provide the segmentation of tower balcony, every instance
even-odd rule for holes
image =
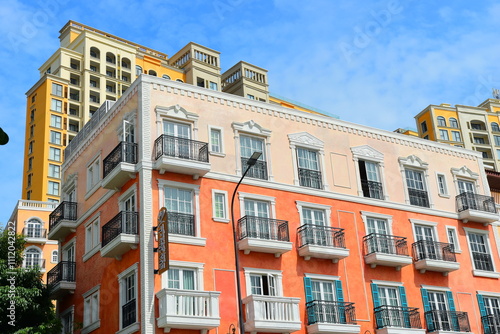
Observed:
[[[298,228],[299,243],[299,255],[304,257],[305,260],[309,260],[312,257],[326,259],[330,259],[335,263],[349,255],[349,250],[345,246],[345,238],[343,229],[334,227],[318,225],[305,224]]]
[[[131,212],[123,211],[118,214],[102,227],[101,257],[112,257],[120,260],[123,254],[127,252],[131,249],[136,249],[139,243],[138,228],[138,212]]]
[[[194,180],[210,171],[211,167],[209,162],[208,147],[208,143],[167,135],[162,135],[155,140],[154,156],[156,160],[154,163],[154,169],[160,170],[160,174],[164,174],[166,171],[171,172],[192,175]]]
[[[408,248],[406,238],[402,237],[382,234],[373,233],[364,237],[363,239],[365,255],[365,263],[369,264],[373,269],[378,265],[394,267],[399,270],[404,266],[410,265],[412,263],[412,259],[408,253]]]
[[[219,302],[219,298],[220,292],[190,290],[168,289],[162,289],[156,294],[159,304],[159,316],[157,320],[158,327],[163,328],[166,333],[173,329],[179,329],[200,330],[202,334],[206,334],[208,330],[216,328],[220,325]]]
[[[77,203],[73,202],[63,201],[49,216],[49,231],[48,238],[54,240],[63,240],[67,235],[76,231],[77,209]]]
[[[349,302],[314,300],[306,303],[308,322],[307,330],[309,334],[356,334],[360,333],[360,327],[356,322],[354,303]]]
[[[432,241],[420,240],[420,241],[413,243],[413,256],[415,268],[422,273],[429,271],[442,272],[445,277],[448,273],[460,269],[460,264],[456,260],[453,244]]]
[[[135,177],[135,165],[137,162],[137,143],[122,142],[116,146],[113,150],[103,161],[103,167],[104,165],[103,174],[102,187],[108,189],[119,189],[129,180]]]
[[[494,199],[493,197],[481,195],[470,192],[464,192],[457,196],[456,197],[457,210],[459,215],[459,218],[465,223],[469,221],[481,223],[487,225],[499,220],[500,218],[497,212]]]
[[[57,299],[69,293],[74,293],[76,286],[76,263],[69,261],[61,261],[52,269],[47,273],[47,284],[50,288],[50,295],[51,299]]]
[[[245,216],[238,220],[239,234],[238,248],[248,254],[252,251],[266,253],[273,253],[277,257],[278,257],[292,249],[292,244],[289,240],[288,221],[252,216]]]
[[[300,298],[262,295],[251,295],[246,297],[242,300],[246,310],[246,320],[244,324],[245,331],[253,333],[257,332],[274,333],[290,333],[301,329],[301,323],[299,311],[299,304]]]

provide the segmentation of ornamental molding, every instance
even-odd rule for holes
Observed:
[[[365,159],[374,161],[381,162],[383,161],[384,155],[380,152],[374,149],[368,145],[361,145],[363,146],[352,147],[351,150],[352,154],[355,159]]]
[[[161,106],[156,106],[155,110],[157,118],[157,121],[161,121],[165,117],[185,120],[192,121],[190,122],[197,120],[199,116],[195,113],[187,111],[186,109],[182,107],[178,104],[167,107]]]
[[[460,168],[451,168],[451,173],[456,177],[462,177],[466,178],[473,179],[477,180],[479,178],[479,174],[476,173],[469,169],[468,167],[464,166]]]
[[[428,167],[428,163],[424,162],[418,157],[415,155],[411,155],[407,157],[402,157],[398,158],[398,160],[400,164],[405,166],[406,167],[414,167],[423,169],[427,169]]]
[[[263,136],[270,136],[271,132],[271,130],[265,128],[259,124],[252,120],[242,123],[234,122],[233,121],[232,126],[235,131],[250,133]]]
[[[320,149],[323,149],[325,143],[316,137],[306,132],[299,132],[301,133],[289,134],[288,137],[291,145],[300,146],[312,147]]]

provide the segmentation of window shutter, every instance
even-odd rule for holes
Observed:
[[[344,301],[342,288],[342,284],[340,280],[336,280],[334,281],[335,285],[336,298],[337,302],[339,315],[339,320],[341,324],[345,324],[346,322],[346,317],[345,306]]]
[[[381,306],[380,303],[378,288],[378,285],[374,283],[371,283],[372,295],[374,307],[375,316],[377,328],[381,328],[385,327],[384,322],[383,324],[382,310],[378,309]]]
[[[421,288],[421,292],[424,310],[425,317],[427,325],[427,329],[428,327],[429,331],[434,330],[433,322],[432,319],[432,315],[429,313],[427,312],[431,311],[430,305],[429,302],[428,294],[426,289]]]
[[[488,319],[484,318],[487,314],[486,308],[484,302],[483,296],[481,294],[477,294],[477,298],[480,312],[480,314],[482,318],[482,322],[485,334],[490,332],[488,321]]]
[[[312,285],[311,278],[307,277],[304,277],[304,283],[306,300],[306,304],[308,319],[308,324],[313,324],[317,322],[316,319],[316,314],[315,310],[318,306],[316,301],[315,303],[313,300]]]
[[[398,288],[401,302],[401,306],[403,307],[403,316],[404,320],[405,328],[411,328],[410,318],[409,313],[407,299],[405,289],[403,286],[399,286]]]
[[[455,312],[456,311],[454,302],[453,295],[451,291],[446,291],[446,295],[448,300],[448,306],[451,313],[451,318],[453,329],[458,331],[459,329],[459,327],[457,315]]]

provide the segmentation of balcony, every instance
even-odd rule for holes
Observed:
[[[168,234],[176,234],[190,236],[195,236],[195,219],[194,215],[175,212],[168,212]]]
[[[77,203],[73,202],[63,201],[49,216],[49,231],[48,238],[54,240],[63,240],[67,235],[76,231],[77,209]]]
[[[427,330],[422,329],[420,315],[418,308],[397,306],[392,306],[384,305],[375,308],[374,311],[376,323],[377,334],[397,334],[406,333],[425,334]]]
[[[208,148],[208,144],[203,142],[196,141],[185,138],[181,138],[167,135],[162,135],[155,140],[155,159],[154,168],[159,170],[163,175],[165,171],[193,175],[193,179],[197,179],[201,176],[205,175],[211,168],[209,161]]]
[[[168,289],[162,289],[156,294],[159,304],[159,316],[157,319],[157,326],[164,329],[165,332],[169,332],[171,328],[178,329],[200,330],[202,334],[206,334],[208,330],[216,328],[220,325],[219,304],[219,298],[220,292],[190,290]]]
[[[394,267],[399,271],[403,267],[412,263],[412,258],[409,256],[408,251],[407,241],[405,237],[394,236],[382,234],[373,233],[364,237],[363,239],[365,255],[365,263],[369,264],[371,268],[375,268],[378,265]]]
[[[260,295],[251,295],[246,297],[242,300],[246,310],[245,332],[286,333],[290,333],[301,329],[301,322],[299,312],[299,304],[300,298]]]
[[[363,196],[366,197],[378,199],[384,199],[384,197],[382,183],[363,179],[362,178],[361,183],[363,194]]]
[[[115,147],[111,153],[104,159],[103,164],[104,165],[103,174],[102,187],[108,189],[119,189],[129,180],[135,177],[135,165],[137,162],[137,144],[122,141],[119,145]]]
[[[50,295],[51,299],[57,299],[63,296],[68,293],[74,293],[76,286],[76,262],[67,261],[60,262],[52,269],[47,273],[47,284],[50,288]]]
[[[298,168],[299,183],[300,185],[301,186],[319,189],[323,189],[322,178],[321,172],[316,170],[311,170],[302,168]]]
[[[266,253],[274,253],[276,258],[292,249],[292,244],[289,240],[288,221],[252,216],[245,216],[238,220],[239,234],[238,248],[244,251],[244,254],[248,254],[252,251]]]
[[[460,268],[460,264],[456,262],[456,258],[453,245],[446,243],[424,240],[420,240],[412,245],[413,249],[413,258],[415,262],[415,268],[422,273],[429,271],[442,272],[445,277],[449,272],[457,270]]]
[[[500,334],[500,318],[499,316],[494,314],[489,314],[491,315],[482,316],[481,318],[483,326],[484,332],[484,334]]]
[[[120,260],[122,255],[132,249],[136,249],[139,243],[138,228],[138,212],[131,212],[123,211],[118,214],[102,227],[101,257],[111,257]]]
[[[448,333],[446,334],[452,333],[469,332],[471,331],[468,316],[466,312],[454,311],[433,310],[425,312],[425,316],[428,332]]]
[[[340,228],[326,226],[306,224],[298,228],[299,246],[299,255],[304,257],[305,260],[309,260],[312,257],[326,259],[330,259],[335,263],[349,255],[349,249],[346,249],[345,244],[344,230]]]
[[[417,189],[409,188],[408,189],[408,193],[411,206],[412,205],[414,205],[424,207],[430,207],[427,191]]]
[[[356,320],[354,304],[349,302],[329,301],[314,300],[306,303],[308,322],[307,330],[309,334],[342,334],[346,333],[351,334],[355,334],[360,333],[360,326],[356,324]]]
[[[43,244],[46,243],[47,239],[47,230],[43,228],[28,227],[24,227],[22,231],[22,234],[25,238],[27,243],[39,243]]]
[[[135,298],[123,305],[122,306],[122,328],[124,328],[136,322],[137,316],[137,302]]]
[[[470,192],[464,192],[457,196],[456,197],[456,201],[459,217],[465,224],[469,221],[478,222],[487,225],[499,220],[499,216],[497,213],[494,199],[490,196],[481,195]]]
[[[268,179],[267,161],[257,160],[257,161],[249,170],[246,175],[248,177],[266,180]],[[242,156],[241,161],[242,166],[247,166],[247,161],[248,163],[249,158],[243,158]]]

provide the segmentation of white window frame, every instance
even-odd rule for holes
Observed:
[[[60,84],[53,82],[52,81],[51,94],[59,97],[63,97],[63,86]]]
[[[467,244],[471,261],[473,275],[476,276],[494,278],[500,278],[500,274],[497,270],[495,262],[494,255],[492,249],[488,230],[484,230],[466,227],[463,227],[464,231],[466,232]],[[492,259],[493,272],[480,270],[475,269],[473,258],[472,249],[470,245],[470,240],[469,233],[481,234],[485,237],[486,245],[488,252]]]
[[[480,188],[478,183],[479,175],[479,174],[472,171],[468,168],[468,167],[464,166],[460,168],[451,168],[451,172],[453,176],[453,181],[455,185],[455,190],[457,195],[461,194],[460,193],[458,183],[459,180],[461,180],[474,183],[475,187],[475,193],[478,194],[480,193]]]
[[[100,223],[100,212],[99,212],[91,218],[85,225],[85,252],[83,256],[83,261],[86,261],[100,250],[101,246],[100,237],[101,228]],[[88,228],[91,227],[92,244],[89,244],[88,235]],[[96,240],[93,239],[96,238]]]
[[[44,259],[43,253],[42,249],[36,246],[32,245],[27,247],[26,247],[23,252],[23,263],[22,267],[27,268],[27,264],[26,259],[27,261],[27,257],[26,255],[28,250],[33,249],[37,251],[39,255],[38,261],[39,261],[36,265],[40,265],[40,261],[41,263]],[[44,271],[44,268],[40,268],[40,269]],[[32,268],[31,266],[30,268]]]
[[[62,101],[58,99],[52,98],[51,101],[51,106],[50,110],[56,112],[62,113],[63,101]]]
[[[131,275],[135,275],[135,282],[136,286],[135,291],[136,306],[136,310],[138,310],[139,303],[138,300],[138,289],[140,288],[138,280],[138,263],[135,263],[117,275],[118,282],[119,286],[119,326],[120,330],[116,333],[123,334],[129,334],[134,333],[139,330],[140,325],[139,324],[137,317],[138,312],[136,312],[136,322],[130,325],[125,328],[122,328],[122,304],[125,299],[124,292],[124,283],[123,279]]]
[[[62,133],[58,131],[50,130],[50,142],[51,144],[60,145],[62,144]]]
[[[96,190],[100,188],[102,177],[101,169],[102,169],[101,151],[99,151],[90,161],[86,166],[86,190],[85,199],[88,199]]]
[[[393,232],[393,216],[391,215],[377,213],[365,211],[360,211],[361,215],[364,225],[365,229],[365,233],[368,234],[368,218],[375,219],[385,220],[387,223],[388,232],[390,235],[394,235]]]
[[[59,179],[61,178],[61,166],[59,165],[49,163],[49,166],[48,171],[49,177]],[[54,172],[57,171],[57,173]]]
[[[83,316],[83,327],[80,333],[84,334],[89,333],[100,327],[100,284],[85,292],[82,296],[84,300],[83,305],[84,309]],[[97,313],[97,319],[92,320],[95,312]],[[89,312],[90,314],[90,323],[86,323],[88,320]],[[92,304],[96,298],[97,300],[97,305]],[[90,299],[90,309],[88,309],[88,302]],[[96,312],[94,306],[98,307]]]
[[[380,179],[383,189],[383,194],[384,200],[389,200],[389,197],[386,184],[385,178],[385,174],[384,155],[380,152],[367,145],[361,145],[363,146],[351,147],[351,150],[355,167],[356,177],[357,178],[358,194],[360,197],[364,197],[362,188],[361,181],[359,166],[359,160],[367,161],[373,163],[377,165]]]
[[[194,290],[200,291],[204,291],[204,279],[203,275],[204,267],[205,263],[190,262],[184,261],[170,260],[169,264],[169,268],[178,269],[185,269],[194,270],[195,272],[196,289]],[[161,283],[162,289],[168,289],[168,271],[161,275]]]
[[[49,147],[49,160],[54,161],[60,162],[61,160],[61,149],[53,147]],[[58,158],[56,157],[60,158],[57,160],[54,158]],[[51,153],[54,152],[54,154]],[[58,153],[58,154],[55,153],[59,152]],[[53,157],[54,159],[52,159]]]
[[[276,219],[276,211],[275,207],[276,203],[276,198],[274,197],[256,194],[251,193],[239,192],[238,193],[238,197],[240,204],[240,217],[246,216],[245,215],[245,199],[250,200],[262,201],[270,203],[269,204],[269,218],[274,219]]]
[[[407,157],[399,157],[398,161],[400,165],[400,170],[403,182],[405,201],[406,204],[411,205],[409,196],[408,187],[405,170],[408,169],[412,169],[423,173],[424,188],[427,192],[429,203],[429,208],[434,208],[432,193],[430,190],[430,186],[428,170],[428,163],[424,162],[418,157],[414,155],[411,155]]]
[[[447,183],[446,176],[444,173],[436,172],[436,183],[438,187],[438,194],[440,197],[449,198],[450,198],[450,196]],[[443,192],[441,191],[440,182],[440,178],[444,179],[443,180]]]
[[[413,239],[415,243],[417,240],[416,234],[415,225],[420,225],[430,227],[432,227],[434,240],[432,241],[439,242],[440,242],[439,237],[439,235],[437,229],[438,223],[436,222],[427,221],[416,219],[410,219],[410,222],[412,225]]]
[[[301,201],[295,200],[296,204],[297,210],[299,214],[300,224],[300,226],[304,225],[303,209],[305,209],[320,210],[324,212],[325,220],[325,226],[332,226],[331,223],[331,214],[332,210],[330,205],[326,205],[308,202]]]
[[[202,246],[206,246],[206,238],[201,237],[201,229],[200,206],[200,186],[195,184],[191,184],[165,180],[162,179],[158,179],[159,198],[159,202],[164,207],[165,200],[164,187],[169,187],[192,191],[193,195],[193,212],[195,220],[195,236],[177,235],[173,234],[169,234],[169,242],[174,243],[193,245]]]
[[[50,122],[50,126],[54,128],[61,129],[62,129],[62,117],[57,115],[53,115],[51,114]],[[53,121],[54,119],[54,123]]]
[[[241,157],[241,150],[240,135],[255,137],[263,140],[264,144],[264,152],[263,152],[267,166],[268,177],[268,181],[273,181],[274,179],[272,169],[271,148],[271,144],[270,140],[272,131],[265,128],[251,120],[244,123],[233,122],[232,126],[234,134],[235,152],[236,164],[236,168],[235,173],[240,176],[243,174],[243,170],[247,166],[242,166]]]
[[[209,149],[209,153],[212,155],[216,156],[225,157],[224,140],[223,141],[224,135],[224,129],[221,127],[214,126],[210,125],[208,125],[208,129]],[[220,137],[220,148],[219,146],[220,151],[213,151],[212,148],[212,138],[211,133],[212,135],[212,130],[219,131]]]
[[[59,257],[58,250],[53,250],[51,253],[51,263],[58,263],[59,261]],[[54,259],[55,256],[55,261]]]
[[[213,217],[212,219],[217,222],[229,223],[230,219],[229,215],[228,196],[228,192],[223,190],[213,189],[212,190],[212,209]],[[224,213],[224,217],[217,217],[216,214],[216,195],[222,195],[223,197]]]
[[[122,194],[120,195],[118,199],[119,211],[124,211],[124,202],[126,202],[129,198],[134,197],[134,206],[137,211],[137,185],[135,184],[129,188]]]
[[[156,118],[156,127],[158,136],[164,134],[164,129],[163,122],[165,121],[177,123],[187,125],[189,125],[191,130],[191,135],[190,139],[197,140],[198,138],[198,114],[188,111],[182,107],[178,105],[174,105],[169,107],[158,106],[155,108]]]
[[[318,158],[319,170],[322,176],[323,190],[328,190],[329,186],[327,181],[326,172],[325,156],[324,147],[324,142],[312,135],[306,132],[299,132],[301,133],[288,134],[289,141],[292,155],[292,160],[294,175],[294,185],[300,186],[298,171],[297,147],[315,151],[318,153]]]
[[[49,195],[56,196],[60,196],[60,191],[61,193],[60,187],[60,183],[58,182],[49,180],[48,182],[48,186],[47,193]]]
[[[246,292],[247,296],[252,295],[251,288],[251,280],[250,276],[253,274],[260,275],[273,275],[276,280],[276,297],[283,296],[283,290],[282,279],[283,275],[281,270],[262,269],[258,268],[253,268],[245,267],[243,268],[245,277]]]
[[[442,129],[439,130],[439,135],[441,140],[449,141],[450,139],[448,130]]]
[[[70,331],[66,332],[69,333],[73,333],[74,329],[74,305],[73,305],[60,313],[59,317],[61,320],[62,326],[64,326],[63,321],[63,320],[66,316],[70,315],[71,320],[70,320],[71,322],[70,327],[71,325]],[[64,330],[64,327],[61,329]]]
[[[446,231],[447,241],[450,245],[451,243],[454,247],[454,253],[458,253],[458,254],[462,253],[461,247],[460,246],[460,242],[458,236],[458,231],[457,227],[453,226],[445,225]],[[453,231],[454,235],[455,240],[456,238],[456,243],[452,243],[452,242],[449,237],[449,231]]]

